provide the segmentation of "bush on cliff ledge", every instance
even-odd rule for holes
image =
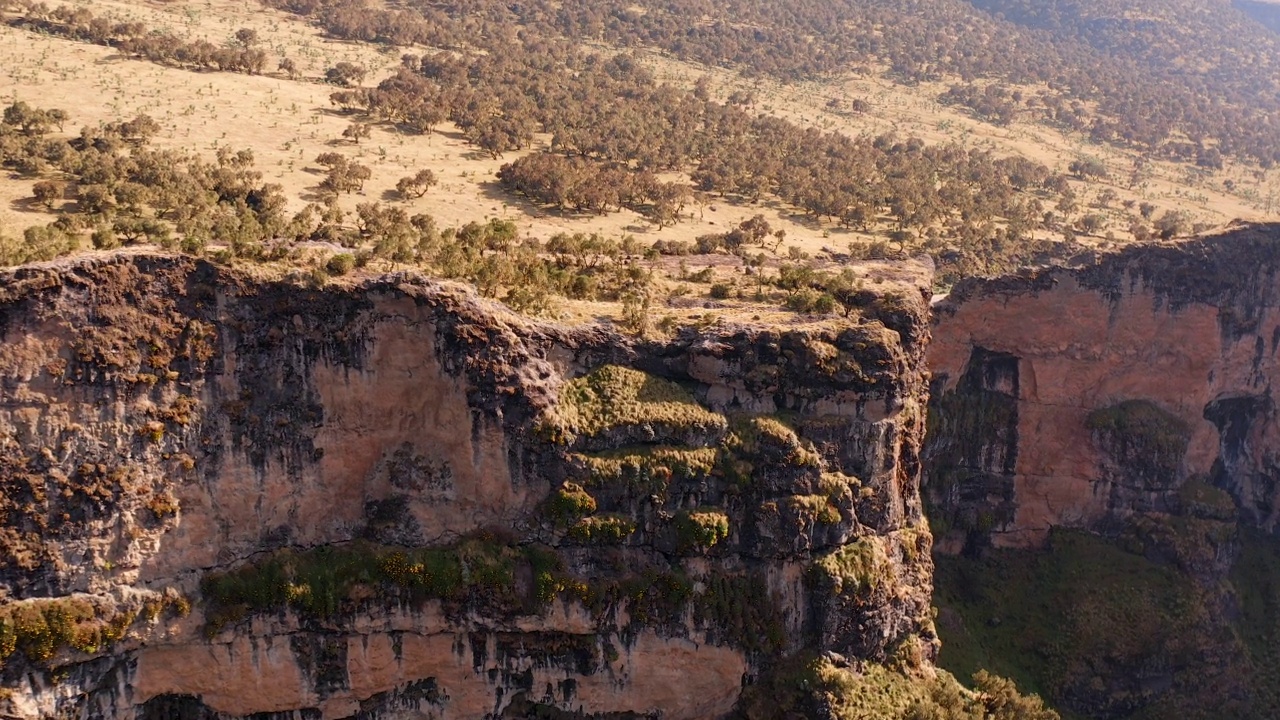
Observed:
[[[1039,696],[1020,694],[1013,682],[981,670],[974,675],[975,691],[967,690],[946,671],[931,672],[910,668],[896,668],[874,663],[852,665],[839,656],[803,653],[786,660],[760,682],[745,689],[738,716],[747,720],[782,720],[795,717],[826,717],[838,720],[1060,720],[1058,713],[1045,707]]]
[[[726,418],[699,405],[688,392],[675,383],[629,368],[618,366],[604,366],[565,385],[560,394],[560,402],[553,415],[543,419],[542,430],[556,440],[571,444],[578,438],[593,438],[619,428],[634,428],[656,441],[675,434],[679,438],[692,434],[710,438],[723,434],[727,426]]]

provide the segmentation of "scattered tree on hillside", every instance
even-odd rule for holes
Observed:
[[[397,192],[404,198],[422,198],[430,188],[435,186],[438,182],[434,173],[428,169],[424,169],[411,176],[407,176],[399,180],[396,185]]]
[[[364,139],[368,139],[371,135],[371,127],[366,123],[354,122],[343,130],[342,137],[351,141],[357,144]]]
[[[45,180],[35,183],[33,187],[33,197],[48,209],[52,209],[57,202],[62,199],[65,187],[63,183]]]
[[[362,67],[346,61],[342,61],[327,69],[324,76],[327,83],[349,87],[359,85],[367,75],[367,71]]]

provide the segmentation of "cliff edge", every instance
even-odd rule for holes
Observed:
[[[885,662],[890,656],[926,666],[937,650],[929,608],[932,566],[918,487],[925,404],[925,287],[832,323],[687,329],[662,342],[634,340],[601,327],[567,328],[529,321],[456,287],[403,274],[319,287],[258,276],[192,258],[121,252],[5,271],[0,280],[0,647],[4,717],[168,718],[623,717],[703,718],[733,713],[742,692],[788,657],[819,653],[835,663]]]

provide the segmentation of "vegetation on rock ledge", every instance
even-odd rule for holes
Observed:
[[[784,646],[786,640],[779,611],[763,580],[750,573],[709,572],[692,579],[680,566],[623,567],[602,577],[585,580],[568,571],[558,551],[542,546],[514,546],[492,535],[483,534],[446,547],[408,549],[379,546],[359,541],[339,546],[323,546],[304,551],[285,550],[232,570],[207,574],[201,583],[206,610],[206,633],[212,636],[228,625],[256,615],[274,614],[290,609],[309,620],[330,620],[364,610],[439,601],[447,613],[466,611],[494,618],[541,614],[557,599],[579,603],[591,613],[602,633],[620,632],[624,641],[645,627],[661,628],[663,632],[686,632],[692,627],[702,628],[713,642],[731,645],[752,653],[774,653]],[[590,527],[575,524],[570,530],[571,539],[598,544],[618,542],[635,527],[628,519],[612,516],[587,517]],[[625,607],[626,623],[618,627],[618,610]]]
[[[560,403],[553,416],[543,420],[543,430],[553,438],[567,444],[572,444],[579,438],[592,439],[618,429],[634,429],[642,439],[662,440],[673,436],[679,440],[691,435],[712,439],[724,433],[727,423],[724,417],[701,406],[684,389],[672,382],[632,369],[619,366],[605,366],[569,382],[561,392]]]
[[[933,672],[911,665],[851,664],[841,657],[828,654],[817,656],[805,653],[788,659],[759,683],[745,689],[739,715],[744,720],[786,720],[803,711],[807,717],[821,716],[841,720],[1059,720],[1058,713],[1046,708],[1039,697],[1021,695],[1011,681],[983,671],[974,674],[975,693],[966,690],[946,671]]]

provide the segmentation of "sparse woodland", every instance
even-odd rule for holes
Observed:
[[[1280,107],[1280,39],[1249,20],[1243,11],[1224,6],[1210,15],[1189,0],[1162,4],[1159,18],[1124,20],[1126,6],[1102,1],[1031,3],[1002,0],[911,2],[896,0],[872,2],[809,0],[785,3],[765,0],[648,2],[577,0],[558,4],[543,0],[512,5],[491,0],[475,3],[408,3],[414,10],[369,10],[356,0],[270,0],[274,6],[311,17],[334,37],[405,46],[419,44],[456,50],[476,48],[503,55],[516,36],[544,44],[559,38],[607,42],[619,47],[657,46],[684,60],[735,67],[745,74],[796,79],[884,69],[904,83],[956,79],[962,85],[980,80],[1044,86],[1043,91],[1011,101],[1013,112],[1184,161],[1218,151],[1221,155],[1248,157],[1270,165],[1280,159],[1280,132],[1266,118]]]
[[[1270,105],[1268,64],[1202,45],[1221,38],[1214,29],[1188,21],[1175,37],[1146,25],[1114,27],[1087,42],[1090,17],[989,2],[1004,20],[961,3],[937,2],[911,14],[899,3],[736,2],[726,6],[687,0],[652,6],[616,3],[416,4],[377,10],[355,0],[270,0],[270,5],[311,20],[333,38],[407,48],[397,71],[369,87],[360,65],[336,61],[320,77],[302,78],[292,58],[278,58],[280,75],[334,85],[330,103],[353,119],[342,139],[357,146],[377,127],[406,136],[430,135],[447,123],[487,156],[505,161],[495,179],[509,193],[566,218],[633,211],[661,230],[719,201],[744,206],[780,202],[817,225],[883,238],[830,249],[818,260],[791,246],[762,216],[690,243],[573,233],[541,238],[522,236],[517,222],[490,219],[441,228],[429,213],[409,213],[386,197],[344,209],[339,200],[362,192],[373,171],[341,150],[308,158],[320,175],[312,203],[290,216],[281,188],[264,183],[249,151],[219,150],[216,160],[147,146],[157,124],[147,116],[63,136],[68,113],[14,103],[0,126],[0,163],[32,181],[31,200],[60,217],[4,240],[2,260],[11,263],[56,257],[81,248],[141,243],[261,260],[288,260],[306,243],[330,243],[343,258],[315,267],[315,275],[344,274],[374,259],[419,265],[434,274],[471,281],[485,294],[529,312],[552,312],[556,298],[623,302],[625,323],[644,330],[661,294],[677,305],[696,288],[713,300],[740,299],[815,314],[851,312],[859,281],[840,262],[930,254],[943,286],[967,275],[1010,272],[1019,266],[1067,260],[1089,250],[1078,238],[1169,238],[1196,229],[1187,213],[1127,201],[1118,209],[1115,191],[1102,191],[1087,205],[1070,182],[1137,182],[1142,173],[1081,156],[1063,174],[1030,159],[890,133],[855,138],[759,113],[749,92],[714,100],[704,82],[692,88],[668,85],[631,53],[589,50],[582,41],[662,49],[679,58],[734,68],[744,75],[797,79],[883,71],[901,83],[950,80],[939,100],[998,126],[1037,121],[1211,168],[1238,157],[1269,165],[1275,158],[1274,128],[1254,120]],[[276,60],[254,30],[243,28],[222,44],[191,40],[75,7],[25,3],[9,25],[118,49],[123,56],[191,70],[263,73]],[[1186,101],[1203,73],[1174,88],[1159,73],[1178,54],[1201,53],[1224,79],[1212,103]],[[661,256],[735,257],[737,275],[672,268]],[[428,196],[439,180],[428,169],[400,178],[395,195],[406,201]],[[1147,36],[1167,42],[1161,49],[1144,44]],[[1035,93],[1004,84],[1040,85]],[[1123,60],[1106,50],[1128,46]]]

